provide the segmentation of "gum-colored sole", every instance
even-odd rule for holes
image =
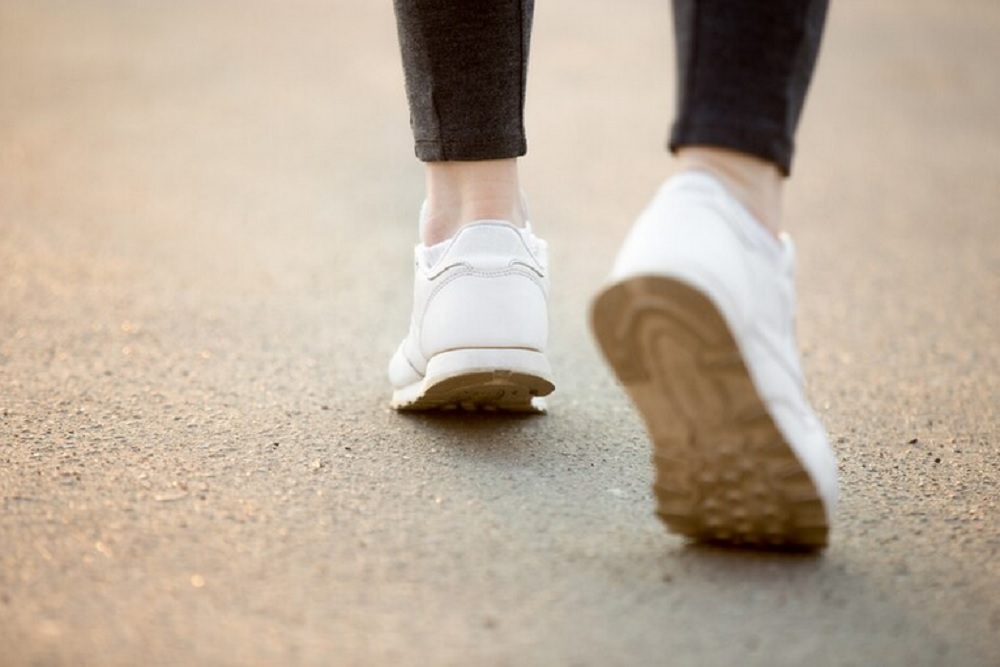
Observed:
[[[546,411],[542,397],[554,391],[554,383],[534,375],[504,370],[495,370],[469,373],[442,380],[426,388],[421,395],[408,402],[393,403],[394,408],[406,411],[429,410],[460,410],[473,411],[477,410],[540,413]]]
[[[743,547],[780,549],[817,549],[827,545],[828,523],[821,498],[810,477],[774,423],[756,389],[736,343],[721,313],[703,293],[680,281],[665,277],[643,276],[620,282],[598,295],[591,314],[593,329],[601,350],[643,417],[654,451],[656,512],[670,530],[698,541]]]

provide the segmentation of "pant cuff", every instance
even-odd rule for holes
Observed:
[[[527,153],[527,143],[524,135],[516,136],[485,138],[480,137],[462,140],[417,140],[415,144],[415,154],[418,159],[425,162],[444,161],[471,161],[505,159],[514,158],[522,156]]]
[[[790,174],[794,147],[793,140],[781,131],[766,127],[726,123],[677,121],[673,127],[669,139],[668,148],[672,153],[685,146],[706,146],[724,148],[755,156],[769,161],[775,164],[786,177]]]

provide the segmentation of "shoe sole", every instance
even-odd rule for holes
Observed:
[[[753,548],[819,549],[827,544],[828,522],[821,497],[811,478],[775,424],[755,386],[735,340],[721,313],[708,297],[686,283],[670,278],[649,276],[630,279],[610,287],[596,298],[592,311],[592,326],[601,350],[640,412],[653,445],[657,513],[669,529],[698,541]]]
[[[393,393],[392,407],[404,411],[439,410],[496,411],[538,413],[546,411],[543,398],[555,389],[550,377],[549,364],[544,354],[536,351],[515,349],[468,349],[450,351],[436,355],[428,364],[426,376],[422,381]]]

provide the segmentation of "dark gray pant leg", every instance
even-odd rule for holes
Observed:
[[[523,121],[527,66],[534,0],[394,0],[412,126],[418,159],[426,161],[500,159],[522,156],[527,149]]]
[[[689,145],[720,146],[772,160],[787,174],[791,167],[795,131],[815,64],[827,9],[828,0],[673,0],[678,69],[677,116],[670,135],[670,150]],[[394,0],[417,155],[423,161],[497,159],[521,156],[526,152],[523,113],[533,0]]]
[[[671,151],[683,146],[700,145],[729,148],[773,161],[787,174],[791,168],[795,132],[816,61],[827,10],[828,0],[673,0],[678,72],[677,115],[671,133],[669,144]]]

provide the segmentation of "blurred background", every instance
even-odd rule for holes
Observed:
[[[812,393],[841,458],[844,493],[831,548],[818,559],[747,555],[688,548],[651,517],[647,447],[640,424],[596,355],[585,326],[587,308],[629,224],[671,167],[664,145],[675,99],[669,3],[543,0],[536,9],[527,115],[530,149],[522,170],[534,223],[553,248],[553,354],[559,385],[546,418],[502,420],[402,417],[389,411],[384,367],[407,324],[422,172],[413,156],[391,3],[366,0],[89,0],[0,0],[0,665],[504,664],[1000,665],[1000,181],[1000,5],[993,0],[834,1],[788,192],[787,218],[800,258],[799,334]]]

